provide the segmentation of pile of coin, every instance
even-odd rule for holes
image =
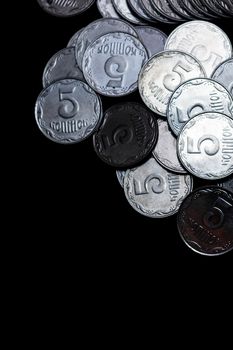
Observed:
[[[77,143],[93,135],[94,150],[101,160],[117,169],[117,175],[130,205],[141,214],[153,218],[162,218],[178,213],[178,229],[182,238],[189,247],[204,255],[218,255],[233,249],[233,70],[232,45],[226,34],[218,27],[210,22],[197,20],[186,22],[177,27],[168,37],[154,26],[135,26],[117,17],[115,13],[123,15],[132,23],[126,16],[129,7],[139,15],[141,9],[159,7],[160,1],[97,1],[100,12],[106,17],[93,22],[77,32],[68,42],[68,46],[57,53],[47,63],[43,75],[43,89],[36,102],[35,113],[37,123],[43,134],[51,140],[63,144]],[[101,95],[109,97],[121,97],[134,92],[138,87],[143,103],[128,102],[115,104],[103,113]],[[211,2],[200,2],[201,10],[207,6],[225,9],[225,14],[230,16],[232,8],[229,1]],[[44,2],[48,8],[62,7],[75,10],[79,1],[58,1]],[[193,191],[193,176],[206,180],[218,180],[218,186],[208,186]],[[164,1],[163,11],[168,5],[170,10],[176,1]],[[195,8],[200,1],[181,2]],[[86,1],[87,9],[93,1]],[[171,12],[165,12],[167,20]]]

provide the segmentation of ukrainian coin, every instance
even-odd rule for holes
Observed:
[[[152,20],[150,16],[146,13],[141,5],[141,0],[127,0],[127,4],[128,3],[130,8],[132,9],[135,14],[141,18],[146,21],[150,21]]]
[[[130,34],[136,37],[138,36],[134,28],[129,24],[122,20],[113,18],[102,18],[91,23],[83,30],[78,39],[76,45],[76,59],[79,67],[82,69],[82,63],[85,52],[90,45],[97,39],[103,35],[116,32],[122,32]]]
[[[153,0],[151,1],[152,5],[155,9],[156,10],[169,19],[173,21],[184,21],[184,18],[180,16],[177,12],[174,12],[174,11],[167,0]]]
[[[233,119],[233,99],[227,90],[220,84],[214,80],[198,78],[199,79],[193,79],[182,84],[173,93],[169,102],[167,113],[168,122],[171,128],[176,135],[180,135],[179,134],[185,124],[192,118],[199,114],[206,112],[218,112],[227,115]]]
[[[191,54],[199,60],[203,66],[206,72],[208,77],[210,77],[215,69],[219,64],[227,59],[232,57],[232,48],[231,43],[229,39],[225,33],[218,27],[210,22],[200,21],[191,21],[183,24],[178,27],[171,33],[166,42],[165,49],[170,50],[181,50]]]
[[[120,168],[123,167],[130,167],[140,162],[149,155],[155,144],[158,134],[158,126],[153,114],[142,105],[133,102],[131,103],[126,103],[113,106],[106,111],[103,122],[98,131],[94,136],[93,140],[96,153],[102,160],[110,165]]]
[[[154,158],[150,158],[147,162],[140,166],[129,170],[126,173],[124,181],[124,188],[126,197],[132,207],[141,214],[153,218],[164,218],[175,214],[178,210],[185,197],[191,192],[193,183],[190,175],[182,175],[173,173],[163,168]]]
[[[43,74],[43,87],[46,87],[52,83],[59,80],[68,79],[75,79],[85,81],[82,71],[78,68],[75,57],[75,51],[74,47],[70,47],[62,50],[57,53],[50,59],[45,68]]]
[[[112,3],[112,0],[97,0],[97,6],[100,13],[103,17],[112,18],[119,18],[119,16],[114,7]]]
[[[206,7],[210,9],[214,13],[219,16],[224,17],[228,16],[227,15],[225,11],[219,6],[218,2],[216,2],[212,0],[205,0]]]
[[[148,58],[146,49],[137,38],[134,37],[125,33],[115,32],[117,33],[110,33],[101,37],[88,47],[85,53],[83,61],[83,71],[85,78],[89,85],[93,87],[94,90],[103,95],[110,96],[121,96],[129,94],[137,89],[138,76],[142,66],[144,65]]]
[[[152,5],[150,0],[141,0],[141,5],[142,7],[148,15],[152,17],[155,21],[158,21],[164,23],[173,23],[175,22],[171,20],[164,16],[159,12],[154,9]]]
[[[198,189],[191,193],[182,203],[177,216],[177,224],[180,235],[189,248],[198,253],[205,255],[213,256],[229,252],[233,247],[233,198],[231,193],[218,187],[211,186]]]
[[[116,170],[116,175],[119,182],[122,188],[124,188],[124,180],[126,173],[126,171],[124,170]]]
[[[230,177],[226,179],[223,179],[225,180],[220,182],[219,181],[218,186],[231,192],[232,194],[233,192],[233,176]]]
[[[170,6],[173,10],[174,11],[178,13],[180,17],[184,17],[182,18],[189,20],[193,19],[193,16],[189,13],[188,13],[186,9],[185,9],[181,6],[180,5],[180,0],[168,0]]]
[[[167,38],[167,35],[161,31],[153,27],[147,26],[136,26],[135,29],[137,33],[140,40],[147,50],[149,57],[151,57],[155,54],[164,50],[165,43]]]
[[[144,24],[144,22],[140,19],[135,16],[130,9],[128,5],[126,0],[112,0],[113,4],[116,10],[120,15],[121,17],[134,24]]]
[[[75,47],[78,39],[84,29],[85,28],[82,28],[76,32],[71,38],[68,43],[67,47]]]
[[[233,60],[232,58],[228,60],[227,60],[219,65],[213,73],[211,78],[219,82],[228,89],[228,90],[231,94],[232,98],[233,96]]]
[[[89,9],[92,4],[93,4],[95,0],[38,0],[39,5],[47,12],[52,15],[64,17],[76,15],[81,13]]]
[[[211,180],[220,179],[228,176],[233,173],[233,120],[229,117],[219,113],[210,112],[201,114],[189,120],[183,128],[178,139],[178,155],[184,167],[192,174],[200,178]]]
[[[199,0],[192,0],[193,7],[195,7],[197,11],[200,11],[208,20],[208,17],[213,18],[217,17],[216,16],[216,14],[215,14],[211,11],[210,10],[208,7],[206,7],[205,1]]]
[[[206,15],[202,14],[199,8],[199,10],[198,10],[194,7],[192,1],[188,0],[180,0],[180,6],[188,12],[192,16],[196,18],[205,20],[207,19]]]
[[[85,139],[93,133],[98,125],[101,117],[102,107],[99,98],[89,86],[83,82],[71,79],[57,81],[43,90],[36,101],[35,112],[36,121],[43,134],[51,140],[59,143],[66,144],[76,143]]]
[[[183,52],[173,50],[169,51],[165,51],[153,56],[143,67],[139,76],[139,92],[145,104],[153,111],[162,116],[166,116],[166,113],[169,100],[174,90],[182,83],[193,78],[205,77],[205,72],[201,64],[192,56]]]
[[[158,135],[158,140],[155,147],[153,151],[153,155],[158,162],[164,167],[167,169],[176,173],[185,173],[187,172],[182,165],[179,160],[177,154],[177,139],[175,138],[170,130],[166,121],[161,119],[157,119],[158,125],[159,132]]]

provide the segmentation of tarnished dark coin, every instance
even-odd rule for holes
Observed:
[[[164,50],[165,43],[167,38],[167,35],[154,27],[148,26],[136,26],[135,29],[139,37],[139,38],[147,50],[150,59],[153,55]]]
[[[114,7],[112,3],[112,0],[97,0],[97,7],[100,13],[103,17],[112,18],[119,18],[119,16]]]
[[[95,0],[37,0],[40,6],[47,12],[52,15],[58,16],[61,17],[66,17],[76,15],[81,13],[87,10],[93,4]]]
[[[233,195],[229,192],[218,187],[212,187],[206,188],[200,188],[190,194],[181,205],[178,213],[177,222],[179,233],[184,241],[191,249],[200,254],[212,256],[225,253],[233,249]]]
[[[82,72],[77,65],[75,57],[75,51],[74,47],[69,47],[62,50],[57,53],[50,59],[45,68],[43,74],[43,87],[46,87],[52,83],[59,80],[66,79],[75,79],[85,81],[84,77]]]
[[[222,187],[222,188],[227,190],[231,192],[232,194],[233,192],[233,176],[231,176],[225,179],[220,182],[218,182],[218,186]]]
[[[151,112],[142,105],[134,102],[130,102],[112,106],[105,113],[103,122],[98,131],[93,138],[94,148],[98,156],[105,162],[115,167],[130,167],[140,162],[149,155],[155,144],[158,134],[158,128],[156,120]]]
[[[228,89],[233,98],[233,58],[232,58],[228,60],[227,60],[219,65],[213,73],[211,78],[219,82]]]

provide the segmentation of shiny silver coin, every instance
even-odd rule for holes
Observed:
[[[144,24],[144,22],[133,14],[128,5],[126,0],[112,0],[114,7],[121,17],[130,22],[134,24],[139,24],[137,25]]]
[[[126,171],[122,170],[117,170],[116,173],[117,178],[122,188],[124,188],[124,180],[126,173]]]
[[[227,115],[233,119],[233,100],[229,92],[220,84],[214,80],[198,78],[199,79],[193,79],[184,83],[177,88],[172,95],[168,105],[167,116],[168,122],[173,132],[177,135],[179,134],[185,124],[192,118],[201,113],[208,112],[218,112]]]
[[[67,45],[67,47],[75,47],[78,39],[82,32],[84,28],[82,28],[79,30],[72,36]]]
[[[141,4],[141,0],[127,0],[127,2],[129,6],[136,15],[143,20],[147,21],[151,21],[152,19],[145,11],[142,6]]]
[[[114,7],[112,3],[112,0],[97,0],[97,7],[101,15],[106,18],[119,18],[119,16]]]
[[[69,47],[62,50],[57,53],[50,59],[45,68],[43,74],[43,87],[46,87],[52,83],[59,80],[68,79],[75,79],[85,81],[82,71],[78,68],[75,57],[75,50],[73,47]]]
[[[145,12],[156,21],[163,23],[173,23],[175,22],[171,20],[161,14],[161,13],[154,9],[150,0],[141,0],[141,5]]]
[[[189,53],[198,59],[201,63],[206,71],[207,77],[211,77],[212,74],[216,67],[222,62],[232,57],[232,46],[230,41],[226,34],[218,27],[210,22],[200,21],[192,21],[183,24],[178,27],[171,33],[166,42],[165,49],[170,50],[180,50]]]
[[[212,180],[220,179],[229,176],[233,173],[233,120],[229,117],[219,113],[210,112],[201,114],[189,120],[183,128],[178,139],[178,155],[183,165],[189,172],[198,177],[203,179]]]
[[[233,197],[231,193],[225,190],[215,186],[210,186],[197,189],[188,196],[183,202],[178,213],[177,220],[177,226],[181,237],[188,247],[197,253],[210,256],[214,256],[226,253],[233,249]]]
[[[93,89],[103,95],[110,96],[121,96],[129,94],[137,89],[138,76],[142,66],[144,65],[148,58],[146,49],[136,37],[125,33],[109,33],[96,40],[93,44],[89,46],[85,53],[83,61],[83,72],[86,80]]]
[[[140,40],[147,50],[149,57],[151,57],[159,52],[163,51],[164,49],[165,43],[167,39],[167,35],[154,27],[148,26],[136,26],[135,29],[137,33]]]
[[[228,89],[228,90],[231,94],[232,98],[233,96],[233,58],[227,60],[219,65],[213,73],[211,78],[219,82]]]
[[[99,123],[102,116],[102,108],[100,100],[93,90],[88,85],[81,81],[69,79],[56,82],[43,90],[37,100],[35,108],[35,117],[39,128],[46,137],[55,142],[65,144],[70,144],[79,142],[90,136],[95,130]]]
[[[170,5],[169,1],[165,0],[151,0],[152,5],[154,8],[156,10],[169,19],[173,21],[183,21],[185,20],[184,17],[179,14],[173,10],[173,9]]]
[[[230,178],[224,179],[224,181],[218,182],[218,186],[229,191],[233,194],[233,176],[228,177]]]
[[[138,36],[135,30],[131,25],[124,21],[119,19],[109,18],[103,18],[90,23],[84,30],[83,30],[78,39],[76,43],[76,51],[75,49],[76,59],[79,67],[82,69],[82,63],[85,52],[90,45],[98,38],[105,34],[117,32],[122,32],[130,34],[136,37]]]
[[[183,174],[187,173],[186,169],[184,169],[184,168],[180,162],[177,155],[177,139],[175,138],[170,130],[166,121],[158,118],[157,123],[158,121],[159,135],[158,140],[154,149],[152,153],[155,158],[162,166],[171,171],[178,173],[183,173]]]
[[[192,191],[193,183],[191,175],[181,175],[170,172],[162,167],[154,158],[150,158],[146,163],[136,168],[128,170],[126,173],[124,181],[124,189],[127,200],[134,209],[141,214],[153,218],[164,218],[175,214],[178,210],[183,200]]]
[[[205,77],[205,72],[201,64],[193,57],[183,52],[173,50],[169,51],[166,51],[159,53],[151,58],[147,62],[143,67],[140,73],[139,80],[139,92],[144,102],[151,110],[160,115],[165,117],[169,100],[174,90],[182,83],[193,78]]]
[[[61,17],[66,17],[70,16],[77,15],[89,9],[92,4],[94,4],[95,0],[37,0],[40,6],[47,12],[52,15],[58,16]]]
[[[170,6],[173,10],[174,11],[178,13],[180,17],[182,17],[187,20],[191,20],[195,18],[188,12],[187,11],[187,10],[180,5],[180,0],[168,0]]]

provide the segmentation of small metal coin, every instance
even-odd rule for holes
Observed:
[[[226,34],[218,27],[210,22],[200,21],[191,21],[183,24],[176,28],[169,36],[166,42],[165,49],[170,50],[180,50],[189,53],[198,59],[201,63],[206,71],[207,77],[211,77],[212,74],[216,67],[222,62],[232,57],[232,46],[230,41]]]
[[[183,17],[184,19],[191,20],[193,19],[193,17],[189,12],[188,14],[187,10],[180,5],[180,0],[168,0],[170,6],[173,10],[174,11],[178,13],[180,17]]]
[[[77,15],[89,9],[92,4],[94,4],[94,0],[37,0],[40,6],[47,12],[52,15],[63,17]]]
[[[99,38],[93,44],[89,46],[85,53],[83,61],[83,71],[85,78],[89,85],[93,87],[94,90],[103,95],[110,96],[121,96],[129,94],[137,89],[139,72],[147,60],[148,56],[145,48],[137,38],[131,35],[124,33],[117,32],[115,33],[110,33]]]
[[[116,175],[119,182],[122,187],[123,189],[124,187],[124,180],[126,173],[126,171],[124,170],[116,170]]]
[[[178,135],[187,121],[201,113],[208,112],[217,112],[225,114],[232,118],[233,118],[233,100],[229,92],[220,84],[214,80],[198,78],[199,79],[193,79],[182,84],[173,93],[169,102],[167,113],[168,122],[173,132]]]
[[[233,247],[233,198],[231,193],[218,187],[211,186],[198,189],[191,193],[182,203],[177,216],[177,224],[180,235],[189,248],[198,253],[205,255],[213,256],[229,252]]]
[[[230,91],[232,98],[233,96],[233,59],[229,59],[219,65],[213,73],[211,78],[219,82],[228,89],[229,93]]]
[[[184,17],[180,16],[177,12],[176,13],[170,5],[170,3],[166,0],[153,0],[151,1],[152,5],[155,9],[156,10],[169,19],[173,21],[184,21]]]
[[[50,59],[45,68],[43,74],[43,87],[46,87],[52,83],[59,80],[68,79],[75,79],[85,81],[82,71],[78,68],[75,57],[75,51],[74,47],[70,47],[62,50],[57,53]]]
[[[218,182],[218,186],[231,192],[232,194],[233,192],[233,176],[228,177],[230,178],[224,179],[224,181]]]
[[[183,200],[192,190],[193,183],[191,175],[185,175],[175,174],[163,168],[154,158],[150,158],[146,163],[136,168],[128,170],[126,173],[124,181],[124,188],[126,197],[132,207],[141,214],[153,218],[164,218],[175,214],[178,210]]]
[[[150,0],[141,0],[141,5],[142,7],[149,16],[150,16],[156,21],[163,23],[173,23],[175,22],[170,19],[169,19],[161,14],[161,13],[154,9]]]
[[[151,17],[147,14],[141,5],[141,0],[127,0],[127,2],[129,6],[137,16],[138,16],[143,20],[147,21],[151,21]]]
[[[137,103],[127,103],[114,105],[105,112],[103,122],[98,131],[93,137],[94,147],[97,154],[102,160],[110,165],[120,168],[125,167],[130,167],[140,162],[149,155],[153,148],[157,139],[158,133],[158,126],[153,114],[142,105]]]
[[[80,35],[76,43],[76,51],[75,49],[76,59],[79,67],[82,69],[82,63],[85,52],[90,45],[97,39],[103,35],[116,32],[122,32],[130,34],[136,37],[138,36],[135,30],[131,25],[124,21],[120,19],[110,18],[102,18],[93,22],[92,22],[86,27],[84,29]]]
[[[174,90],[182,83],[193,78],[205,77],[205,72],[201,64],[193,57],[183,52],[173,50],[169,51],[165,51],[157,54],[150,58],[143,67],[139,76],[139,92],[144,102],[151,110],[160,115],[165,117],[169,100]]]
[[[230,176],[233,172],[233,120],[229,117],[219,113],[210,112],[201,114],[189,120],[183,128],[178,139],[178,155],[184,167],[192,174],[200,178],[210,180],[215,180]]]
[[[77,143],[85,139],[93,133],[98,125],[102,116],[102,108],[100,100],[93,90],[88,85],[81,81],[70,79],[69,79],[56,82],[44,89],[38,97],[35,108],[35,117],[39,128],[46,137],[55,142],[65,144]]]
[[[147,50],[149,57],[151,57],[155,54],[164,50],[165,43],[167,39],[167,35],[154,27],[146,26],[136,26],[135,29],[137,33],[140,40]]]
[[[112,0],[97,0],[97,6],[100,13],[103,17],[108,18],[119,18],[119,16],[114,7],[112,3]]]
[[[175,138],[170,130],[166,121],[161,119],[157,119],[158,124],[159,134],[157,143],[153,151],[153,155],[158,162],[164,167],[169,170],[178,173],[183,173],[183,174],[187,173],[187,172],[182,165],[179,160],[177,154],[177,139]]]
[[[78,39],[84,29],[85,28],[82,28],[79,30],[72,36],[67,45],[67,47],[75,47]]]
[[[130,22],[134,24],[144,24],[144,21],[134,15],[130,9],[128,5],[126,0],[112,0],[114,7],[121,17]]]

